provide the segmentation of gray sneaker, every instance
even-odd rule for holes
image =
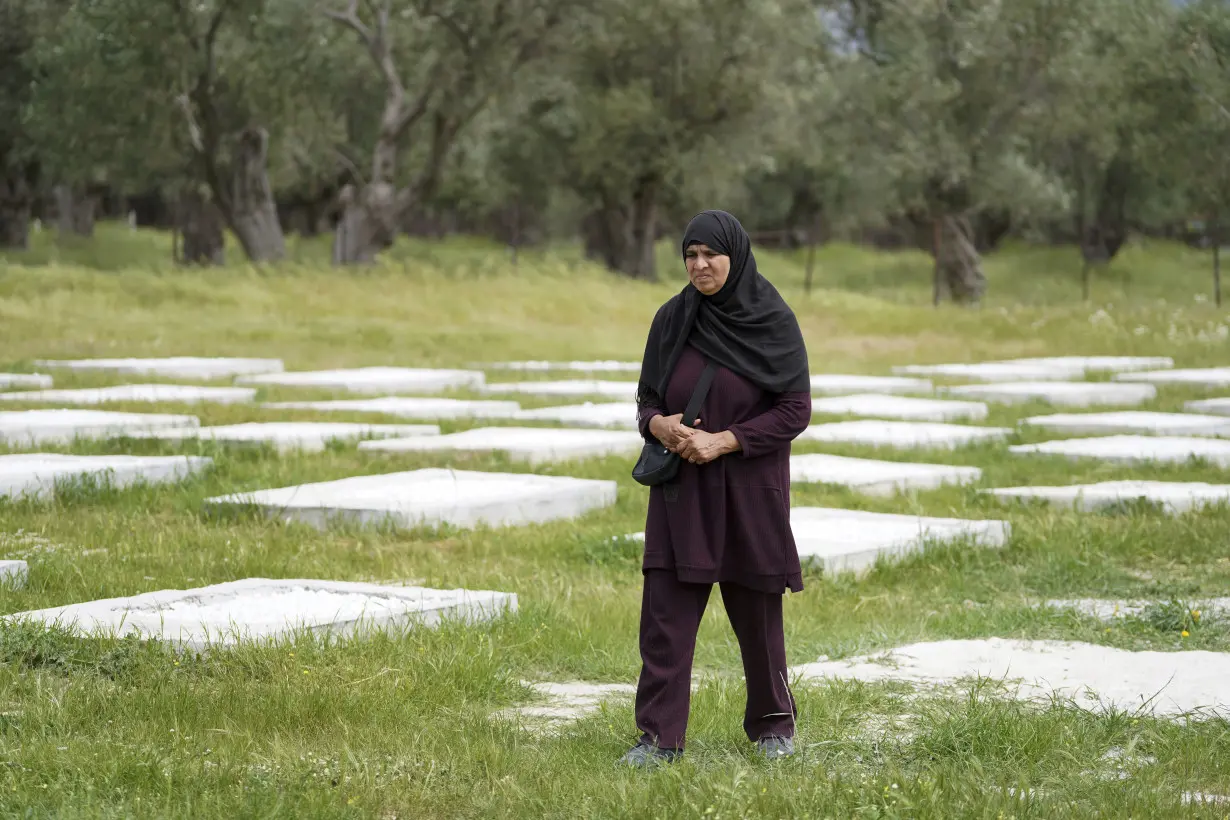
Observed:
[[[682,756],[682,750],[676,749],[663,749],[641,741],[620,759],[619,764],[639,768],[645,768],[675,761]]]
[[[757,745],[760,752],[767,760],[774,760],[794,755],[794,747],[793,738],[770,735],[759,739]]]

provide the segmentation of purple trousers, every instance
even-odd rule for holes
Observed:
[[[636,724],[642,733],[642,740],[667,749],[683,749],[689,715],[692,665],[697,634],[713,585],[681,583],[672,570],[645,570],[640,630],[641,671],[635,701]],[[741,650],[747,690],[744,730],[752,741],[771,735],[793,738],[796,710],[787,677],[781,593],[764,593],[726,582],[720,584],[723,601]]]

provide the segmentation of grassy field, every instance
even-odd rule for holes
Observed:
[[[743,695],[737,646],[715,595],[701,632],[688,754],[680,765],[649,773],[616,770],[612,763],[636,738],[630,704],[617,702],[560,733],[532,733],[491,715],[530,697],[524,681],[635,681],[640,555],[611,536],[642,529],[647,492],[629,479],[630,461],[614,458],[542,468],[537,472],[617,480],[619,503],[576,522],[480,531],[316,530],[249,517],[213,518],[202,513],[202,499],[220,493],[447,464],[485,470],[528,471],[501,459],[362,453],[340,446],[312,456],[151,441],[76,444],[73,453],[210,454],[214,470],[169,487],[77,488],[48,503],[0,503],[0,558],[28,558],[32,574],[25,590],[0,590],[0,613],[254,577],[393,581],[518,592],[520,612],[479,628],[419,630],[402,637],[241,649],[195,657],[131,641],[80,640],[28,628],[0,628],[0,816],[521,817],[1223,817],[1230,806],[1181,806],[1183,790],[1230,793],[1230,728],[1225,721],[1161,721],[1133,713],[1091,714],[1066,703],[1042,710],[1003,698],[985,681],[954,697],[914,696],[898,685],[798,685],[800,756],[772,766],[757,759],[740,728]],[[582,263],[570,249],[524,255],[514,268],[502,248],[466,242],[406,243],[373,271],[339,272],[322,266],[320,245],[295,246],[295,262],[273,269],[173,270],[166,236],[105,226],[95,242],[62,248],[41,233],[29,254],[0,257],[0,370],[31,369],[33,359],[102,356],[234,355],[283,357],[288,369],[382,364],[456,365],[521,358],[638,358],[653,310],[684,281],[671,247],[662,247],[663,284],[628,283]],[[1225,594],[1230,584],[1230,512],[1224,509],[1169,518],[1147,508],[1093,516],[1036,507],[1000,507],[976,493],[980,487],[1146,477],[1225,482],[1225,472],[1197,464],[1145,469],[1012,456],[1000,445],[930,455],[928,459],[983,467],[979,485],[877,500],[819,484],[794,490],[793,503],[1011,520],[1014,536],[1003,551],[945,547],[856,579],[808,573],[804,594],[786,597],[787,643],[791,665],[879,650],[914,641],[959,637],[1063,638],[1131,649],[1230,651],[1230,623],[1206,618],[1192,625],[1155,617],[1105,624],[1030,606],[1050,597],[1142,597],[1182,601]],[[761,266],[799,312],[815,372],[887,373],[892,364],[1077,353],[1171,355],[1180,366],[1230,364],[1230,320],[1207,301],[1207,256],[1173,246],[1136,246],[1096,277],[1092,303],[1082,303],[1075,251],[1011,248],[987,260],[991,296],[981,309],[930,308],[927,258],[832,247],[820,252],[816,291],[804,297],[800,259],[761,253]],[[199,415],[203,424],[324,416],[243,406],[164,406],[157,409]],[[988,423],[1008,426],[1047,407],[993,407]],[[1198,392],[1166,387],[1148,409],[1177,410]],[[123,377],[57,375],[57,387],[123,383]],[[906,459],[912,455],[838,446],[825,452]],[[326,394],[272,389],[261,400]],[[330,413],[328,420],[397,420]]]

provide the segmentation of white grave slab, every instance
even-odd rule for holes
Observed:
[[[628,400],[635,397],[637,389],[637,382],[627,381],[587,380],[564,380],[562,381],[537,381],[487,384],[484,391],[490,394],[504,394],[513,393],[550,396],[603,396]]]
[[[372,399],[321,401],[276,402],[262,404],[262,408],[277,409],[306,409],[327,412],[363,412],[378,413],[412,419],[508,418],[520,412],[520,404],[510,401],[495,401],[400,397],[389,396]]]
[[[970,520],[889,514],[831,508],[798,507],[791,509],[791,525],[800,558],[821,564],[826,573],[849,571],[859,573],[870,569],[881,556],[894,558],[920,551],[930,542],[969,539],[983,546],[999,547],[1006,543],[1010,530],[1008,522],[996,520]]]
[[[952,449],[980,442],[1005,440],[1012,431],[1007,428],[901,421],[859,420],[809,426],[800,436],[800,440],[859,444],[872,446],[901,448],[932,447]]]
[[[60,403],[88,405],[116,402],[161,402],[194,403],[208,402],[226,404],[250,402],[255,398],[255,388],[231,387],[213,387],[165,384],[135,384],[100,388],[51,390],[24,392],[0,393],[0,400],[5,401]]]
[[[1161,370],[1119,374],[1113,377],[1117,382],[1146,382],[1158,385],[1173,385],[1203,387],[1230,387],[1230,367],[1221,367],[1217,368],[1204,368]]]
[[[1105,621],[1109,621],[1132,617],[1138,617],[1151,608],[1170,603],[1162,600],[1124,599],[1053,599],[1045,602],[1043,606],[1052,609],[1075,611]],[[1185,602],[1193,611],[1198,612],[1202,618],[1223,617],[1230,612],[1230,597],[1197,599]]]
[[[153,438],[167,440],[199,439],[231,444],[270,444],[280,452],[296,451],[317,452],[324,450],[330,441],[341,440],[347,441],[368,438],[434,436],[440,433],[437,425],[398,425],[314,422],[253,422],[240,424],[211,427],[174,429],[135,434],[136,438]]]
[[[392,367],[365,367],[361,368],[292,372],[247,376],[236,379],[237,384],[267,385],[338,390],[367,394],[402,392],[413,393],[430,393],[453,389],[479,389],[485,384],[485,376],[481,371]]]
[[[75,438],[90,439],[119,437],[139,432],[177,428],[197,428],[200,420],[193,416],[158,414],[145,414],[73,409],[48,409],[50,410],[0,411],[0,441],[15,447],[33,446],[45,443],[71,443]]]
[[[579,427],[637,429],[637,406],[634,402],[588,403],[581,404],[548,407],[519,411],[510,417],[519,421],[550,421]]]
[[[952,685],[971,679],[1002,680],[1013,687],[1015,697],[1047,704],[1055,693],[1090,708],[1134,712],[1143,711],[1162,716],[1182,717],[1197,710],[1206,715],[1230,711],[1230,653],[1202,651],[1132,651],[1086,643],[992,638],[976,640],[949,640],[911,644],[875,654],[840,660],[822,660],[792,669],[806,679],[836,678],[869,681],[903,681],[936,686]]]
[[[915,365],[897,366],[892,368],[894,373],[906,375],[941,376],[952,378],[961,378],[984,382],[998,382],[1064,380],[1083,376],[1085,368],[1078,366],[1046,365],[1031,363],[1007,362],[985,362],[965,364],[960,363],[929,365]]]
[[[509,526],[572,518],[615,502],[617,482],[524,474],[493,473],[439,469],[423,469],[414,471],[353,477],[340,480],[235,494],[208,499],[205,504],[214,506],[255,505],[264,509],[270,517],[298,521],[323,529],[333,518],[360,523],[388,523],[408,527],[446,524],[466,528],[482,525]]]
[[[823,454],[791,455],[790,462],[791,480],[798,483],[819,482],[846,486],[865,494],[877,496],[890,496],[898,492],[933,489],[949,484],[964,484],[980,480],[981,470],[975,467],[887,461],[846,457]]]
[[[34,388],[39,389],[50,388],[54,382],[50,376],[39,374],[11,373],[0,373],[0,388]]]
[[[0,560],[0,587],[18,588],[24,586],[28,577],[28,566],[25,560]]]
[[[1028,417],[1019,424],[1044,428],[1058,432],[1076,434],[1137,433],[1146,434],[1214,436],[1230,436],[1230,418],[1209,415],[1140,411],[1117,411],[1097,413],[1057,414]]]
[[[507,370],[533,372],[567,371],[578,372],[640,372],[641,362],[603,360],[599,361],[523,361],[487,363],[473,366],[496,370]]]
[[[170,378],[197,379],[203,380],[253,374],[280,372],[285,368],[281,359],[242,358],[170,357],[166,358],[109,358],[74,360],[41,360],[35,363],[42,366],[80,371],[109,371],[140,375],[156,375]]]
[[[1199,482],[1177,482],[1125,480],[1063,486],[1027,486],[984,490],[984,492],[1003,499],[1040,500],[1056,505],[1072,507],[1088,511],[1114,506],[1121,503],[1143,500],[1158,504],[1167,512],[1172,514],[1184,512],[1193,508],[1230,502],[1230,484],[1216,485]]]
[[[1057,440],[1039,443],[1010,446],[1009,450],[1014,453],[1024,454],[1062,455],[1071,458],[1093,458],[1117,463],[1132,464],[1152,462],[1182,463],[1194,458],[1201,458],[1217,466],[1230,468],[1230,441],[1194,437],[1121,435],[1101,437]]]
[[[295,633],[304,631],[342,635],[401,630],[418,625],[431,626],[448,617],[477,623],[517,609],[517,595],[493,591],[447,590],[320,580],[250,578],[193,589],[157,591],[129,597],[113,598],[7,615],[8,621],[25,620],[59,625],[78,634],[136,635],[144,639],[158,639],[196,650],[245,642],[272,642],[291,638]]]
[[[848,374],[812,374],[811,379],[811,392],[815,394],[839,396],[863,393],[897,394],[902,393],[929,393],[934,388],[930,380],[916,378],[875,376]]]
[[[980,385],[966,385],[943,388],[944,393],[965,398],[972,398],[1012,404],[1036,400],[1046,402],[1056,406],[1082,407],[1097,405],[1135,405],[1156,398],[1156,387],[1144,384],[1118,384],[1099,382],[1025,381]]]
[[[1173,359],[1168,357],[1116,356],[1061,356],[1057,357],[1039,357],[1002,360],[991,364],[1006,364],[1044,367],[1048,368],[1085,373],[1114,373],[1147,370],[1158,368],[1171,368],[1175,365]]]
[[[0,455],[0,497],[24,497],[46,498],[54,493],[57,482],[86,478],[92,478],[109,483],[113,487],[123,487],[140,482],[155,484],[175,482],[208,468],[212,463],[210,458],[179,456],[83,456],[40,453]]]
[[[988,412],[987,405],[981,402],[961,401],[950,401],[875,394],[861,394],[848,396],[812,400],[812,413],[848,415],[923,421],[976,420],[986,419]]]
[[[1230,397],[1215,398],[1202,400],[1189,401],[1184,404],[1184,409],[1191,412],[1221,416],[1230,416]]]
[[[359,450],[387,452],[435,452],[506,453],[510,458],[526,461],[533,465],[576,459],[613,455],[636,456],[643,449],[644,441],[638,432],[588,429],[502,427],[478,428],[443,436],[367,441],[359,443]]]

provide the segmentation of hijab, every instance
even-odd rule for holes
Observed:
[[[773,285],[758,272],[749,236],[734,215],[718,210],[707,210],[695,216],[688,225],[681,244],[684,255],[693,244],[702,244],[730,258],[730,272],[721,290],[710,296],[703,295],[690,283],[659,309],[649,331],[637,393],[638,406],[661,405],[670,377],[686,343],[692,345],[711,363],[725,367],[770,393],[811,392],[806,347],[795,315]]]

